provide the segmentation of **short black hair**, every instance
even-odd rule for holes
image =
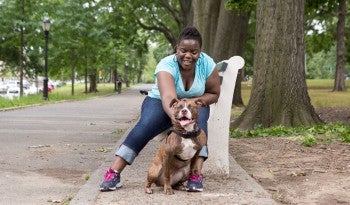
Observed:
[[[200,33],[196,28],[192,26],[188,26],[190,27],[185,27],[180,33],[178,39],[178,44],[183,40],[189,39],[198,41],[200,48],[202,47],[202,37]]]

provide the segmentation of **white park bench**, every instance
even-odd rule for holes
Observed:
[[[239,69],[243,68],[245,62],[243,58],[239,56],[234,56],[229,59],[221,62],[217,64],[216,68],[219,70],[219,74],[221,79],[221,91],[220,96],[217,103],[210,105],[210,116],[208,122],[208,142],[209,156],[205,163],[204,162],[203,170],[206,174],[225,175],[229,175],[229,132],[231,112],[232,102],[236,81]]]

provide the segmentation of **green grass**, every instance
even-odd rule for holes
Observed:
[[[276,126],[268,128],[264,128],[261,126],[256,126],[253,130],[240,131],[233,129],[230,130],[230,136],[233,138],[244,138],[267,137],[285,137],[298,136],[302,140],[301,144],[310,147],[315,145],[319,142],[329,142],[336,141],[350,143],[350,126],[342,123],[332,123],[328,124],[321,124],[308,127],[303,126],[291,128],[292,127]],[[321,136],[318,138],[314,137],[316,136]]]
[[[303,137],[301,145],[302,144],[304,146],[308,147],[312,147],[316,145],[317,143],[317,141],[315,137],[312,134],[308,134]]]
[[[115,94],[114,88],[114,84],[110,83],[111,84],[104,84],[100,83],[97,87],[98,92],[94,93],[85,93],[85,84],[81,84],[75,85],[74,90],[74,96],[71,95],[71,86],[65,86],[55,89],[48,94],[49,100],[46,101],[42,100],[42,94],[32,95],[25,96],[21,98],[17,98],[13,100],[9,100],[4,98],[0,98],[0,109],[16,107],[38,104],[43,104],[62,101],[69,100],[81,100],[88,99],[93,97],[104,96],[108,95]]]
[[[312,105],[316,108],[332,107],[341,108],[350,108],[350,80],[346,80],[347,91],[343,92],[332,92],[334,80],[328,79],[315,79],[311,80],[307,80],[308,91],[311,101]],[[242,82],[242,98],[244,103],[247,105],[250,97],[250,92],[252,87],[251,82]]]
[[[334,123],[330,124],[323,124],[310,127],[303,127],[289,128],[281,126],[277,126],[269,128],[263,128],[258,125],[252,130],[246,131],[230,130],[230,137],[237,138],[244,137],[242,138],[263,137],[276,137],[297,136],[301,141],[301,145],[309,147],[315,146],[319,142],[328,142],[337,141],[350,143],[350,125],[346,125],[341,123]],[[308,90],[312,105],[316,108],[350,108],[350,80],[346,80],[346,86],[348,90],[344,92],[332,92],[334,81],[330,79],[328,80],[307,80]],[[248,105],[251,89],[251,82],[242,82],[242,98],[244,103]],[[238,116],[242,113],[244,108],[234,108],[232,112],[234,116]]]
[[[346,87],[348,88],[347,91],[343,92],[332,92],[333,86],[334,84],[334,80],[328,79],[326,80],[308,80],[307,82],[309,95],[311,99],[311,103],[312,103],[314,107],[318,108],[327,107],[348,108],[350,108],[350,80],[346,80]]]

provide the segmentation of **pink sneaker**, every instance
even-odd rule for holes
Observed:
[[[203,179],[203,175],[201,174],[199,175],[190,175],[187,183],[186,190],[186,191],[191,192],[202,192],[203,190],[203,185],[202,183]]]
[[[105,174],[104,176],[104,180],[102,184],[100,186],[100,191],[109,191],[116,190],[116,188],[120,188],[122,185],[120,181],[120,173],[119,173],[114,170],[110,168],[109,168]]]

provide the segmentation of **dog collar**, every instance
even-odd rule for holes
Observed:
[[[190,132],[186,132],[188,131],[181,132],[173,129],[175,128],[171,127],[168,132],[168,136],[169,135],[173,132],[180,136],[184,138],[194,138],[200,135],[201,131],[201,129],[197,129],[197,130]]]
[[[176,156],[174,157],[180,161],[184,162],[188,161],[188,159],[186,160],[183,159],[177,155],[175,155]]]

